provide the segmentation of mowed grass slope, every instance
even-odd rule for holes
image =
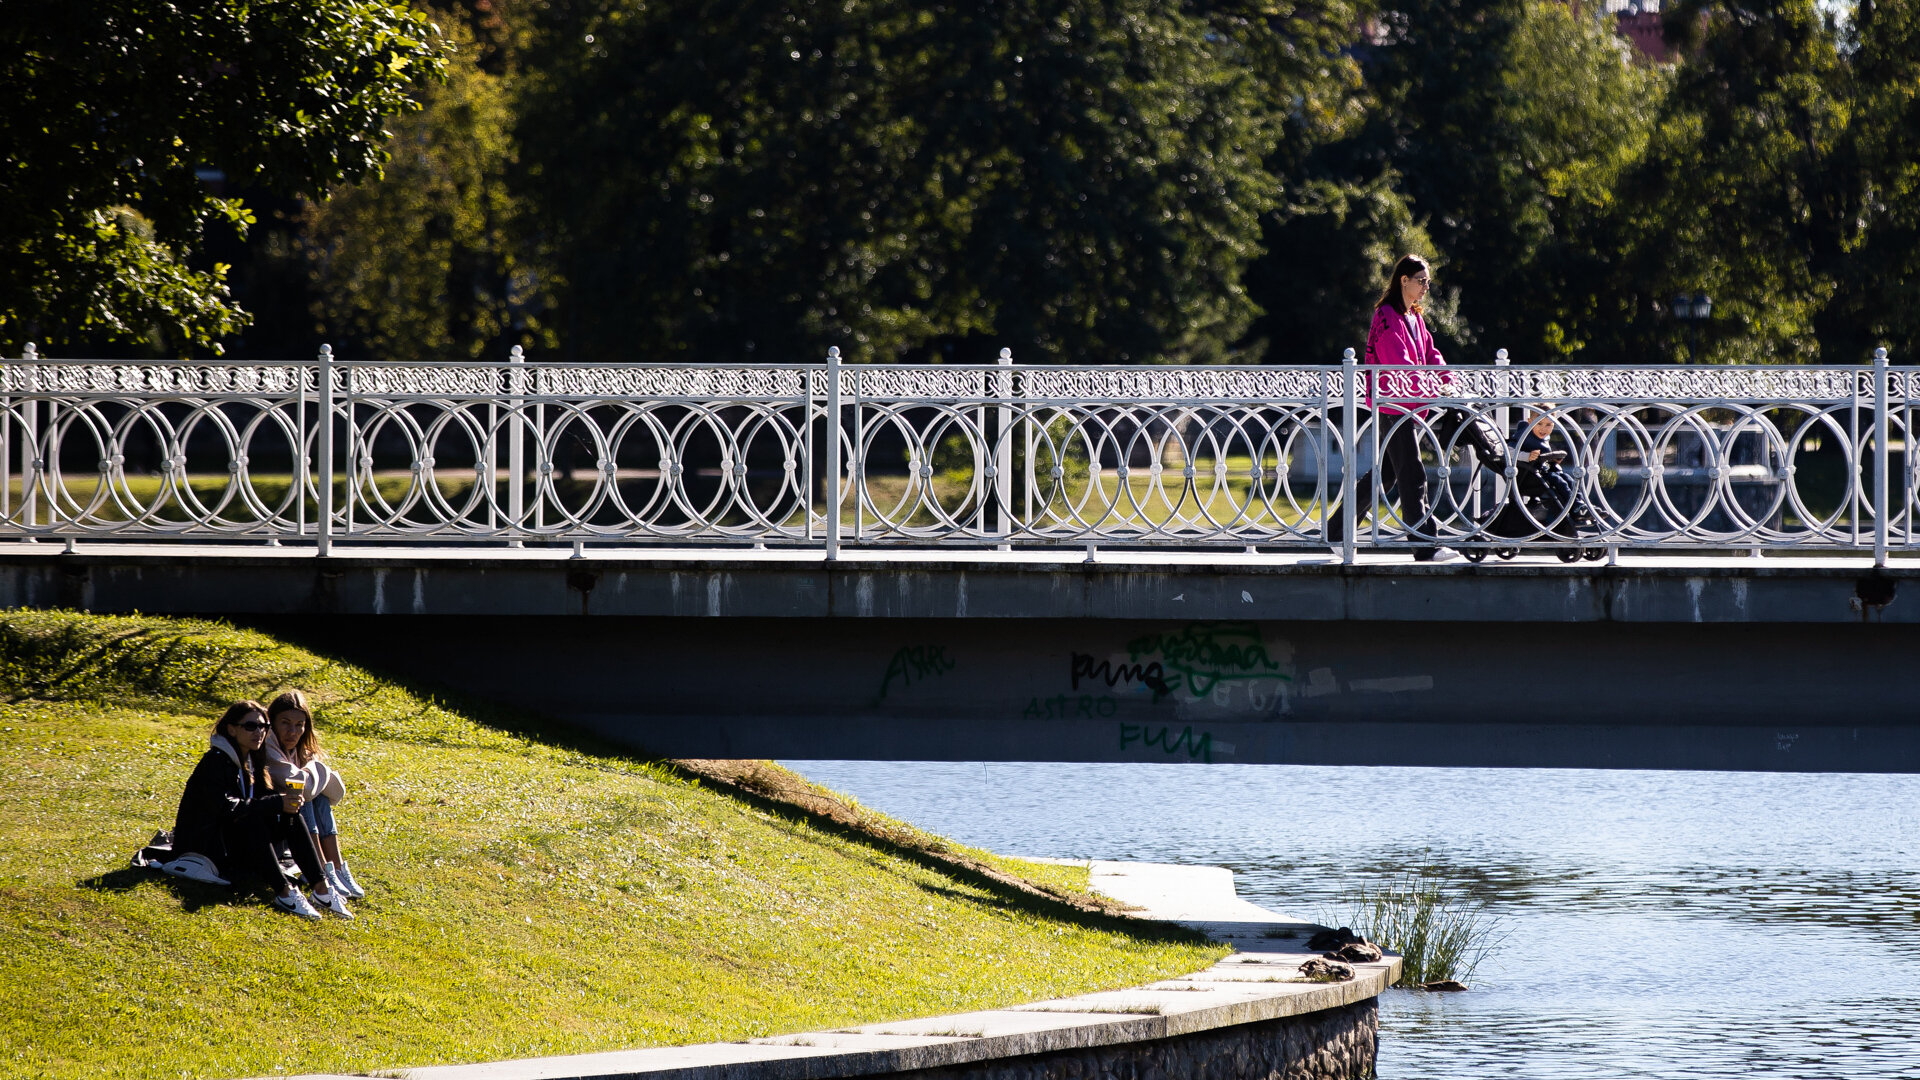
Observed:
[[[1225,951],[1178,934],[1087,914],[916,857],[911,851],[761,800],[719,793],[673,767],[546,738],[511,716],[486,725],[368,674],[256,633],[204,622],[17,612],[0,615],[0,1074],[27,1077],[206,1077],[344,1071],[741,1038],[977,1008],[1143,982],[1202,967]],[[345,850],[370,894],[353,921],[304,922],[268,910],[260,893],[239,893],[126,869],[131,852],[172,821],[181,787],[225,702],[293,686],[313,693],[326,746],[351,786],[339,813]],[[1075,886],[1069,869],[994,860],[1057,892]]]

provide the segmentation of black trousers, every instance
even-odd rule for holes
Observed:
[[[1378,423],[1392,431],[1382,444],[1380,461],[1376,470],[1361,475],[1356,481],[1355,494],[1359,504],[1356,510],[1356,521],[1363,520],[1372,506],[1375,475],[1379,476],[1381,494],[1386,497],[1397,493],[1402,520],[1413,534],[1431,530],[1427,474],[1419,456],[1420,420],[1412,417],[1403,420],[1396,414],[1379,414]],[[1327,521],[1329,543],[1344,540],[1343,518],[1335,515]]]
[[[324,889],[326,882],[319,854],[303,820],[297,815],[275,813],[266,815],[249,815],[229,827],[225,838],[230,865],[228,876],[240,875],[258,878],[278,892],[282,886],[292,885],[276,853],[282,845],[288,849],[310,887]]]
[[[1418,418],[1408,417],[1404,419],[1382,415],[1382,421],[1389,424],[1398,423],[1383,444],[1381,469],[1383,486],[1397,488],[1401,518],[1411,534],[1427,532],[1432,528],[1428,498],[1428,480],[1424,464],[1420,459],[1418,434],[1421,428]]]

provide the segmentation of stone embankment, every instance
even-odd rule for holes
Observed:
[[[1373,1076],[1377,1045],[1377,998],[1399,975],[1399,958],[1390,955],[1369,961],[1367,949],[1349,949],[1346,960],[1331,960],[1308,944],[1318,926],[1258,907],[1235,896],[1230,870],[1134,863],[1094,862],[1093,888],[1139,910],[1138,915],[1192,926],[1232,946],[1235,952],[1206,970],[1143,986],[991,1010],[730,1043],[661,1048],[402,1070],[391,1074],[409,1080],[822,1080],[858,1077],[896,1077],[917,1080],[1063,1080],[1067,1078],[1209,1078],[1213,1080],[1361,1080]],[[1310,964],[1324,973],[1317,981],[1301,973]]]

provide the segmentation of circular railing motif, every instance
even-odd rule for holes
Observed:
[[[1348,471],[1362,479],[1351,508],[1357,542],[1390,547],[1445,543],[1493,552],[1541,548],[1581,554],[1603,547],[1858,548],[1872,541],[1881,455],[1887,457],[1887,530],[1894,546],[1912,546],[1920,478],[1905,450],[1920,372],[1893,368],[1885,383],[1887,447],[1875,446],[1875,368],[1356,368],[1353,388],[1343,367],[1198,367],[838,366],[840,413],[832,416],[826,365],[302,364],[34,361],[0,363],[0,530],[11,536],[296,538],[317,536],[325,506],[336,539],[820,543],[836,517],[843,543],[1324,546],[1338,541]],[[1427,514],[1407,522],[1382,447],[1411,438],[1426,474]],[[331,400],[332,462],[321,458],[323,402]],[[1542,427],[1545,453],[1530,460],[1529,428]],[[827,475],[829,441],[840,445],[840,475]]]

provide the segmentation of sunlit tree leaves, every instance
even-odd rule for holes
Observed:
[[[243,229],[252,219],[244,204],[214,196],[206,178],[217,174],[236,187],[312,193],[371,174],[382,162],[382,119],[409,107],[411,87],[439,66],[432,24],[400,5],[378,0],[215,0],[189,5],[134,0],[0,4],[0,57],[8,99],[0,112],[0,349],[15,350],[30,334],[42,341],[163,339],[176,351],[208,343],[242,325],[247,317],[226,294],[223,267],[195,267],[190,256],[210,223]]]

